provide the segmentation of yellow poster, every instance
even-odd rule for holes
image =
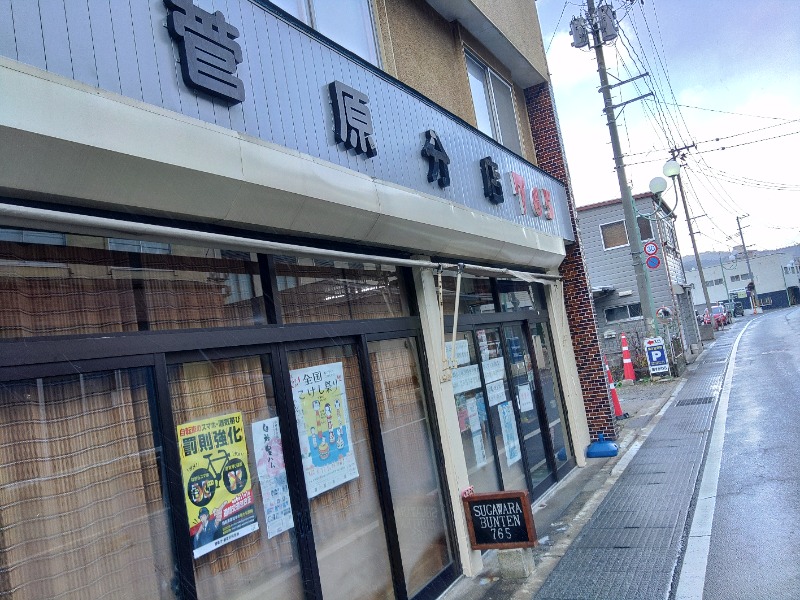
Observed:
[[[195,559],[221,546],[258,529],[250,479],[244,424],[241,412],[224,415],[182,424],[177,427],[177,433],[185,498]]]

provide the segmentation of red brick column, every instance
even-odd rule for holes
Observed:
[[[602,361],[591,291],[582,249],[568,170],[551,87],[547,82],[525,89],[526,105],[539,168],[566,184],[570,218],[576,241],[566,246],[566,256],[559,269],[563,278],[566,307],[591,439],[596,440],[599,433],[603,433],[606,439],[617,439],[617,432]]]

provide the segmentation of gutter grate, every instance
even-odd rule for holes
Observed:
[[[685,406],[696,405],[709,404],[714,401],[714,396],[708,396],[706,397],[695,398],[685,399],[680,401],[676,403],[676,406]]]

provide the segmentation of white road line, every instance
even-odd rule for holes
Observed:
[[[676,593],[676,600],[702,600],[705,582],[711,535],[726,427],[728,405],[737,351],[740,340],[752,321],[745,326],[737,337],[733,345],[721,393],[718,407],[700,487],[699,494],[693,517]]]

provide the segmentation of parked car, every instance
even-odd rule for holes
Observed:
[[[740,317],[744,315],[744,311],[743,306],[741,302],[734,302],[733,313],[735,317]]]
[[[711,324],[713,319],[714,328],[724,327],[729,322],[725,306],[721,305],[713,305],[711,308],[712,312],[709,316],[707,308],[704,314],[704,324]]]

